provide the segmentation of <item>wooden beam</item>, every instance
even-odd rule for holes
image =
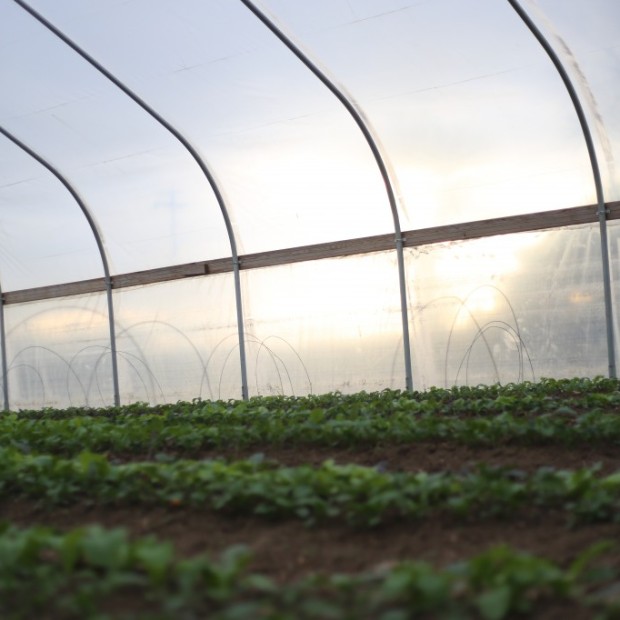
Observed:
[[[417,247],[439,243],[578,225],[598,222],[597,205],[587,205],[571,208],[468,222],[402,232],[404,247]],[[245,270],[330,258],[390,250],[395,249],[395,237],[393,233],[368,237],[317,244],[251,254],[240,256],[240,269]],[[216,259],[112,276],[112,288],[118,289],[228,272],[233,272],[232,258]],[[79,295],[105,291],[105,281],[103,277],[89,280],[4,292],[2,296],[4,304],[15,304],[54,298]],[[606,203],[608,221],[620,219],[620,201]]]
[[[410,247],[450,241],[463,240],[491,236],[542,230],[598,222],[597,205],[588,205],[579,207],[514,216],[510,216],[411,231],[405,232],[405,246]],[[620,203],[613,203],[615,218],[620,217]]]
[[[104,278],[94,279],[39,287],[12,291],[3,292],[2,297],[4,305],[16,303],[22,303],[60,297],[73,296],[105,291],[105,283]]]

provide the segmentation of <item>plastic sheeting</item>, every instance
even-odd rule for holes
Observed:
[[[596,226],[578,227],[428,246],[407,252],[415,388],[533,380],[543,378],[605,375],[605,337],[598,234]],[[244,293],[253,302],[245,309],[250,395],[261,395],[367,391],[403,386],[402,343],[394,251],[249,271],[243,277]],[[115,293],[121,390],[123,402],[167,402],[179,400],[236,398],[240,391],[239,359],[231,275],[148,286]],[[9,306],[7,317],[12,406],[113,405],[105,306],[102,296],[84,296],[70,300]],[[619,226],[612,227],[614,267],[619,269]]]
[[[594,202],[591,173],[575,114],[556,70],[507,2],[444,0],[429,2],[374,1],[350,3],[343,0],[321,4],[322,11],[302,0],[266,0],[262,2],[292,35],[303,43],[360,104],[389,155],[401,191],[403,208],[403,228],[413,228],[565,207],[568,195],[574,205]]]
[[[0,5],[0,125],[56,169],[81,198],[101,236],[112,276],[220,258],[232,262],[234,244],[241,255],[394,233],[396,224],[405,230],[569,208],[598,202],[591,164],[574,107],[553,63],[507,1],[414,0],[261,0],[255,3],[349,100],[378,144],[397,198],[394,215],[376,160],[354,119],[328,88],[241,1],[163,0],[31,0],[30,4],[128,87],[192,145],[209,175],[171,132],[13,0]],[[122,401],[238,397],[242,390],[237,312],[243,316],[249,395],[404,387],[402,315],[395,251],[245,270],[242,255],[239,298],[230,273],[114,291],[120,388]],[[415,388],[607,372],[600,234],[594,225],[410,248],[405,251],[405,281]],[[108,405],[113,397],[105,294],[5,305],[8,389],[12,407],[84,403]],[[96,239],[73,196],[52,173],[4,136],[0,136],[0,286],[3,292],[102,278],[104,271]],[[616,163],[620,139],[620,8],[615,0],[524,0],[522,4],[558,55],[575,86],[593,138],[606,202],[620,200],[620,178]],[[610,222],[612,281],[617,316],[618,226]]]
[[[124,402],[174,402],[178,400],[234,398],[240,395],[239,356],[237,331],[234,319],[234,293],[231,275],[221,275],[208,278],[166,283],[122,291],[115,293],[121,391]]]
[[[101,406],[113,404],[112,380],[107,312],[103,294],[11,306],[5,309],[7,352],[7,374],[11,407],[15,409],[37,408],[42,406],[59,407],[88,405]]]
[[[246,309],[247,338],[249,342],[249,369],[251,394],[283,393],[290,394],[320,393],[337,390],[345,392],[380,390],[385,387],[398,387],[404,384],[401,319],[395,253],[389,252],[296,264],[280,267],[243,272],[243,281],[249,303]]]
[[[566,11],[566,4],[558,0],[540,0],[527,4],[539,26],[546,34],[570,73],[588,117],[597,148],[604,185],[606,200],[620,200],[620,179],[617,161],[620,144],[620,116],[618,112],[620,96],[616,87],[609,85],[617,83],[620,66],[620,54],[618,42],[618,25],[620,21],[620,5],[602,0],[588,2],[583,0],[570,2],[570,9]]]
[[[603,291],[601,278],[599,227],[588,226],[568,229],[487,238],[428,247],[407,253],[411,285],[414,351],[418,351],[415,376],[422,387],[534,381],[544,377],[594,376],[607,374]]]

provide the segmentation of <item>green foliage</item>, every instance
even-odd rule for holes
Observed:
[[[174,459],[175,454],[196,455],[206,450],[268,445],[363,446],[445,440],[476,446],[502,443],[548,445],[618,445],[620,441],[620,382],[599,378],[430,390],[411,393],[393,390],[370,394],[254,398],[247,401],[197,401],[150,407],[143,403],[118,408],[27,411],[0,415],[0,499],[27,497],[48,505],[73,503],[183,507],[268,518],[293,518],[312,526],[325,521],[347,522],[357,527],[374,527],[381,523],[449,515],[456,523],[474,519],[510,519],[524,509],[563,511],[568,523],[620,522],[620,472],[603,477],[597,467],[566,472],[544,467],[530,474],[516,469],[484,467],[457,473],[400,473],[327,461],[320,466],[282,467],[258,454],[244,461]],[[533,616],[538,607],[562,602],[584,606],[611,618],[620,608],[620,592],[614,567],[592,565],[607,544],[593,545],[566,568],[501,546],[442,570],[421,562],[405,562],[361,575],[316,575],[284,587],[263,576],[245,572],[250,557],[245,549],[233,548],[216,562],[204,556],[179,560],[171,544],[150,539],[130,540],[124,531],[91,527],[58,534],[42,527],[23,530],[0,524],[0,618],[123,618],[307,619],[402,620],[414,617],[501,619]],[[123,600],[141,601],[138,610],[123,611]]]
[[[564,570],[545,559],[517,552],[507,547],[493,548],[471,559],[443,569],[437,569],[424,562],[403,562],[382,570],[356,575],[315,575],[285,586],[276,584],[264,575],[247,573],[248,553],[244,548],[231,547],[216,562],[201,554],[189,559],[176,559],[168,544],[149,538],[132,540],[120,529],[108,530],[98,527],[80,528],[61,535],[44,528],[21,529],[4,525],[0,531],[0,613],[3,618],[43,617],[82,618],[183,618],[206,617],[224,620],[345,618],[395,620],[413,617],[458,617],[500,620],[516,613],[530,615],[538,605],[568,601],[577,606],[589,605],[600,610],[610,607],[600,596],[609,588],[609,574],[605,581],[581,583],[583,569],[599,551],[585,551],[579,571]],[[131,615],[122,616],[129,592],[133,601]],[[583,595],[585,585],[595,595],[587,597]]]
[[[231,597],[233,585],[244,569],[248,556],[245,550],[233,548],[218,562],[211,562],[205,555],[177,561],[169,543],[162,543],[152,538],[144,538],[132,541],[122,529],[107,530],[98,526],[76,529],[64,534],[57,534],[46,528],[19,529],[5,524],[0,533],[0,615],[4,618],[37,617],[38,613],[55,611],[55,617],[70,618],[117,617],[97,612],[128,591],[141,593],[146,602],[145,607],[167,611],[181,610],[199,601],[207,609]]]
[[[424,473],[380,472],[373,468],[352,465],[338,466],[328,460],[320,466],[277,467],[274,463],[258,459],[228,463],[220,461],[202,461],[148,462],[113,465],[102,455],[83,453],[71,459],[47,455],[25,455],[12,449],[0,449],[0,497],[23,495],[50,503],[67,503],[90,501],[94,503],[187,505],[226,512],[301,519],[309,524],[326,519],[344,519],[356,525],[373,526],[385,519],[422,518],[432,512],[451,513],[465,519],[474,514],[476,519],[509,515],[518,509],[534,506],[564,510],[572,521],[617,521],[620,517],[620,477],[616,474],[602,478],[595,469],[560,471],[542,468],[531,474],[510,469],[482,467],[469,473]]]
[[[0,445],[15,448],[25,453],[44,452],[71,455],[85,450],[128,455],[136,452],[150,458],[168,453],[194,454],[207,449],[241,447],[263,444],[278,445],[356,446],[395,443],[403,444],[433,440],[447,440],[481,446],[507,442],[533,445],[620,444],[620,394],[617,381],[606,379],[546,381],[540,383],[443,390],[433,389],[421,394],[389,390],[372,394],[310,396],[301,398],[283,397],[254,398],[249,401],[180,403],[152,408],[140,404],[104,410],[73,409],[61,411],[49,410],[8,414],[0,417]]]

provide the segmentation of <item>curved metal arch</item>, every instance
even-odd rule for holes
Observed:
[[[406,281],[402,235],[396,197],[386,162],[377,142],[369,126],[353,103],[352,99],[339,88],[330,79],[273,21],[250,0],[240,0],[244,6],[256,16],[330,91],[345,108],[357,125],[364,137],[371,151],[381,175],[386,190],[394,224],[395,238],[398,268],[403,338],[404,360],[407,391],[413,391],[412,365],[411,358]]]
[[[95,239],[103,266],[108,310],[108,316],[110,339],[114,401],[115,406],[120,406],[120,396],[117,361],[117,355],[114,312],[112,289],[112,281],[107,256],[102,237],[98,229],[97,225],[88,208],[78,193],[64,176],[49,162],[7,130],[0,125],[0,133],[38,162],[57,178],[75,200],[86,219]],[[5,377],[5,399],[8,399],[8,388]],[[2,334],[4,337],[4,323],[2,319]]]
[[[617,374],[616,365],[613,320],[613,309],[606,215],[608,211],[605,204],[602,182],[596,151],[587,119],[577,92],[568,73],[559,57],[545,36],[525,11],[517,0],[508,0],[509,3],[537,40],[549,57],[561,78],[567,90],[578,118],[586,144],[591,166],[596,191],[601,242],[602,264],[608,359],[608,373],[610,378],[616,378]]]
[[[222,214],[230,243],[234,278],[241,369],[242,391],[242,399],[248,399],[248,388],[243,315],[240,275],[240,264],[233,227],[223,195],[213,175],[201,156],[185,136],[146,102],[65,34],[23,0],[12,0],[17,4],[102,74],[136,103],[180,142],[189,153],[198,165],[206,178],[215,196]]]

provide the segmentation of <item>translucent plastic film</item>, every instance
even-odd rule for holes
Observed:
[[[406,250],[415,388],[532,380],[547,377],[605,375],[606,355],[598,227],[587,226],[570,229],[511,235]],[[402,336],[394,251],[242,272],[246,315],[246,346],[250,395],[369,391],[404,387]],[[221,275],[115,292],[121,396],[124,402],[169,402],[199,398],[218,399],[239,398],[242,389],[232,276]],[[86,405],[99,406],[112,404],[110,354],[104,298],[100,295],[6,307],[10,407]],[[610,226],[614,274],[618,266],[618,226]]]
[[[518,382],[550,377],[594,376],[607,374],[607,360],[599,233],[596,225],[578,228],[495,237],[407,251],[413,324],[414,378],[419,387]]]
[[[524,4],[537,24],[561,58],[578,92],[587,117],[596,146],[607,201],[620,199],[620,167],[618,163],[620,144],[620,117],[618,110],[620,103],[620,47],[618,43],[620,24],[620,4],[613,0],[573,0],[569,3],[559,0],[530,0]]]
[[[119,369],[121,393],[123,402],[175,402],[179,400],[241,398],[241,383],[237,326],[235,320],[234,294],[232,275],[223,275],[200,279],[193,279],[121,291],[115,293]]]
[[[94,236],[77,202],[55,177],[42,166],[7,139],[0,135],[0,283],[5,291],[99,277],[103,276],[103,267]]]
[[[387,197],[375,162],[357,127],[334,97],[240,2],[139,0],[129,3],[66,0],[50,2],[44,0],[31,3],[181,131],[196,146],[220,184],[242,252],[253,252],[389,232],[393,226]],[[162,139],[157,126],[150,129],[142,122],[148,139]],[[156,146],[135,146],[135,156]]]
[[[97,407],[113,405],[113,395],[108,318],[105,295],[91,295],[65,299],[58,299],[42,302],[6,306],[5,311],[9,403],[12,410],[45,407],[90,406]]]
[[[116,317],[120,398],[123,402],[234,398],[251,395],[368,390],[406,387],[402,306],[407,308],[415,388],[613,373],[606,330],[612,323],[618,345],[619,220],[608,221],[613,307],[609,309],[609,280],[604,283],[595,176],[579,117],[556,65],[507,0],[228,0],[31,0],[5,1],[0,4],[0,286],[6,313],[7,387],[11,407],[113,404],[115,397],[106,294],[67,296],[103,288],[105,256],[112,276],[106,283]],[[620,4],[615,0],[522,0],[520,4],[545,36],[577,89],[600,169],[604,202],[620,201],[618,150],[620,143]],[[512,234],[406,248],[404,272],[395,249],[419,239],[459,239],[483,232]],[[515,234],[523,228],[553,227],[554,223],[576,226]],[[607,204],[610,219],[617,216],[618,204]],[[476,220],[526,215],[482,224]]]
[[[404,227],[413,228],[586,204],[593,201],[594,189],[586,151],[575,112],[554,66],[507,2],[446,0],[427,2],[350,0],[310,3],[299,0],[260,0],[260,4],[356,99],[374,128],[391,161],[401,191]],[[618,33],[618,19],[614,20],[613,2],[597,3],[608,28]],[[570,21],[573,9],[562,2],[562,13]],[[615,90],[616,85],[599,83],[600,89]]]
[[[59,170],[81,196],[98,224],[108,251],[112,272],[125,272],[229,255],[230,249],[221,213],[209,184],[184,148],[135,103],[67,46],[12,1],[0,6],[0,80],[4,87],[0,103],[0,124]],[[0,192],[0,199],[7,205],[16,201],[10,189],[18,183],[27,194],[33,224],[41,227],[53,207],[38,190],[35,180],[25,166],[16,167],[24,159],[12,151],[13,170]],[[59,244],[74,237],[75,225],[58,229]],[[76,270],[63,275],[63,281],[83,278],[76,263]],[[49,273],[49,283],[56,283],[57,275]],[[25,233],[21,242],[31,244]],[[37,172],[37,178],[50,173]]]
[[[399,307],[397,270],[395,254],[390,252],[242,272],[246,299],[246,321],[250,391],[252,395],[321,393],[333,391],[352,392],[363,390],[371,391],[391,387],[404,387],[405,377],[402,344],[402,325]]]

